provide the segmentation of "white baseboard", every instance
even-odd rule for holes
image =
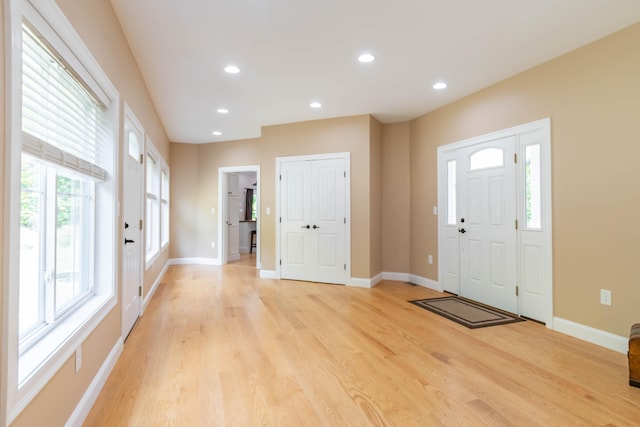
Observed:
[[[442,292],[443,290],[438,282],[430,279],[415,275],[409,275],[409,282],[417,285],[431,289],[437,291]]]
[[[553,322],[553,328],[554,330],[597,345],[625,354],[628,349],[628,339],[611,333],[574,322],[565,319],[554,317]]]
[[[384,272],[382,273],[383,277],[383,280],[400,281],[405,282],[409,282],[410,280],[410,274],[406,273],[390,272]]]
[[[383,280],[383,273],[379,273],[379,274],[369,279],[361,278],[355,278],[353,277],[348,281],[347,286],[357,287],[364,288],[372,288],[376,286],[379,282]]]
[[[260,278],[269,279],[277,279],[277,273],[276,271],[266,270],[262,270],[261,268],[260,273]]]
[[[145,295],[143,302],[142,311],[141,315],[143,314],[156,291],[166,272],[171,263],[169,259],[154,282],[150,290]]]
[[[221,266],[220,261],[216,258],[175,258],[169,260],[169,265],[190,265],[188,264],[204,265]]]
[[[119,338],[86,391],[70,417],[65,424],[65,427],[81,427],[99,395],[106,381],[114,367],[123,350],[123,339]]]

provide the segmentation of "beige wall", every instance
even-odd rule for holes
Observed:
[[[383,176],[382,165],[382,149],[383,127],[375,118],[370,117],[370,205],[369,209],[370,213],[370,268],[368,278],[372,278],[383,272],[383,247],[383,225],[382,220],[383,216],[382,207],[383,200],[382,185]]]
[[[635,175],[640,154],[640,56],[637,51],[640,40],[640,23],[620,32],[509,79],[460,101],[421,117],[411,123],[411,273],[437,280],[436,264],[428,266],[425,261],[426,254],[437,251],[437,222],[430,209],[436,205],[436,151],[438,146],[547,117],[552,119],[553,257],[554,267],[554,311],[556,316],[623,336],[627,335],[631,324],[639,321],[640,281],[640,228],[635,226],[635,219],[640,217],[640,179]],[[612,289],[613,305],[609,307],[598,304],[600,288]]]
[[[217,239],[218,189],[218,167],[253,165],[261,165],[260,211],[260,249],[262,268],[266,270],[275,270],[275,161],[277,157],[343,152],[351,152],[352,227],[351,232],[352,245],[357,245],[359,250],[352,250],[352,277],[369,278],[372,270],[370,250],[361,248],[371,248],[370,179],[370,136],[372,124],[368,115],[263,127],[261,139],[205,144],[194,146],[183,144],[172,144],[172,233],[184,233],[179,242],[173,242],[171,256],[175,258],[215,258],[218,252],[210,247],[210,242]],[[185,185],[197,179],[196,202],[192,200],[193,194]],[[211,214],[211,207],[216,207],[216,216]],[[266,208],[271,208],[271,215],[266,215]],[[192,207],[196,212],[183,213]],[[185,198],[182,191],[187,191]],[[372,251],[380,251],[379,247]]]
[[[383,126],[382,143],[382,233],[382,249],[383,271],[405,273],[410,272],[410,170],[408,166],[410,162],[410,126],[409,121],[395,124],[387,124]]]
[[[123,101],[128,103],[151,137],[164,158],[169,161],[169,143],[138,68],[110,4],[109,0],[94,0],[90,2],[79,0],[58,0],[57,2],[109,78],[116,87]],[[83,363],[80,371],[75,373],[73,359],[68,360],[52,379],[17,418],[11,426],[64,425],[120,336],[121,316],[119,304],[98,326],[83,344]],[[167,249],[145,275],[145,289],[148,290],[168,258]],[[0,116],[4,125],[4,83],[0,88],[1,99],[0,108]],[[5,134],[3,125],[2,132],[3,148],[0,152],[0,160],[4,166],[4,154]],[[5,66],[0,67],[0,76],[4,76]],[[2,30],[4,19],[0,23],[0,34],[5,34]],[[4,241],[0,230],[0,240],[4,249]],[[2,173],[0,185],[4,177]],[[0,48],[5,48],[2,42]],[[7,353],[3,351],[0,357]]]

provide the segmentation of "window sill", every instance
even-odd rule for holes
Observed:
[[[47,381],[71,355],[88,335],[99,323],[115,303],[115,298],[111,295],[96,295],[90,299],[26,351],[19,356],[18,367],[18,383],[20,389],[29,382],[43,383]],[[114,302],[109,305],[110,301]]]

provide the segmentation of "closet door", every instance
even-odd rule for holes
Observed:
[[[345,204],[345,160],[341,158],[282,162],[280,169],[281,254],[280,267],[281,278],[341,284],[346,284],[346,227]]]

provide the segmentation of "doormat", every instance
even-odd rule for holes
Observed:
[[[452,296],[448,297],[408,301],[411,303],[472,329],[524,321],[524,319],[515,315],[481,305],[477,303]]]

